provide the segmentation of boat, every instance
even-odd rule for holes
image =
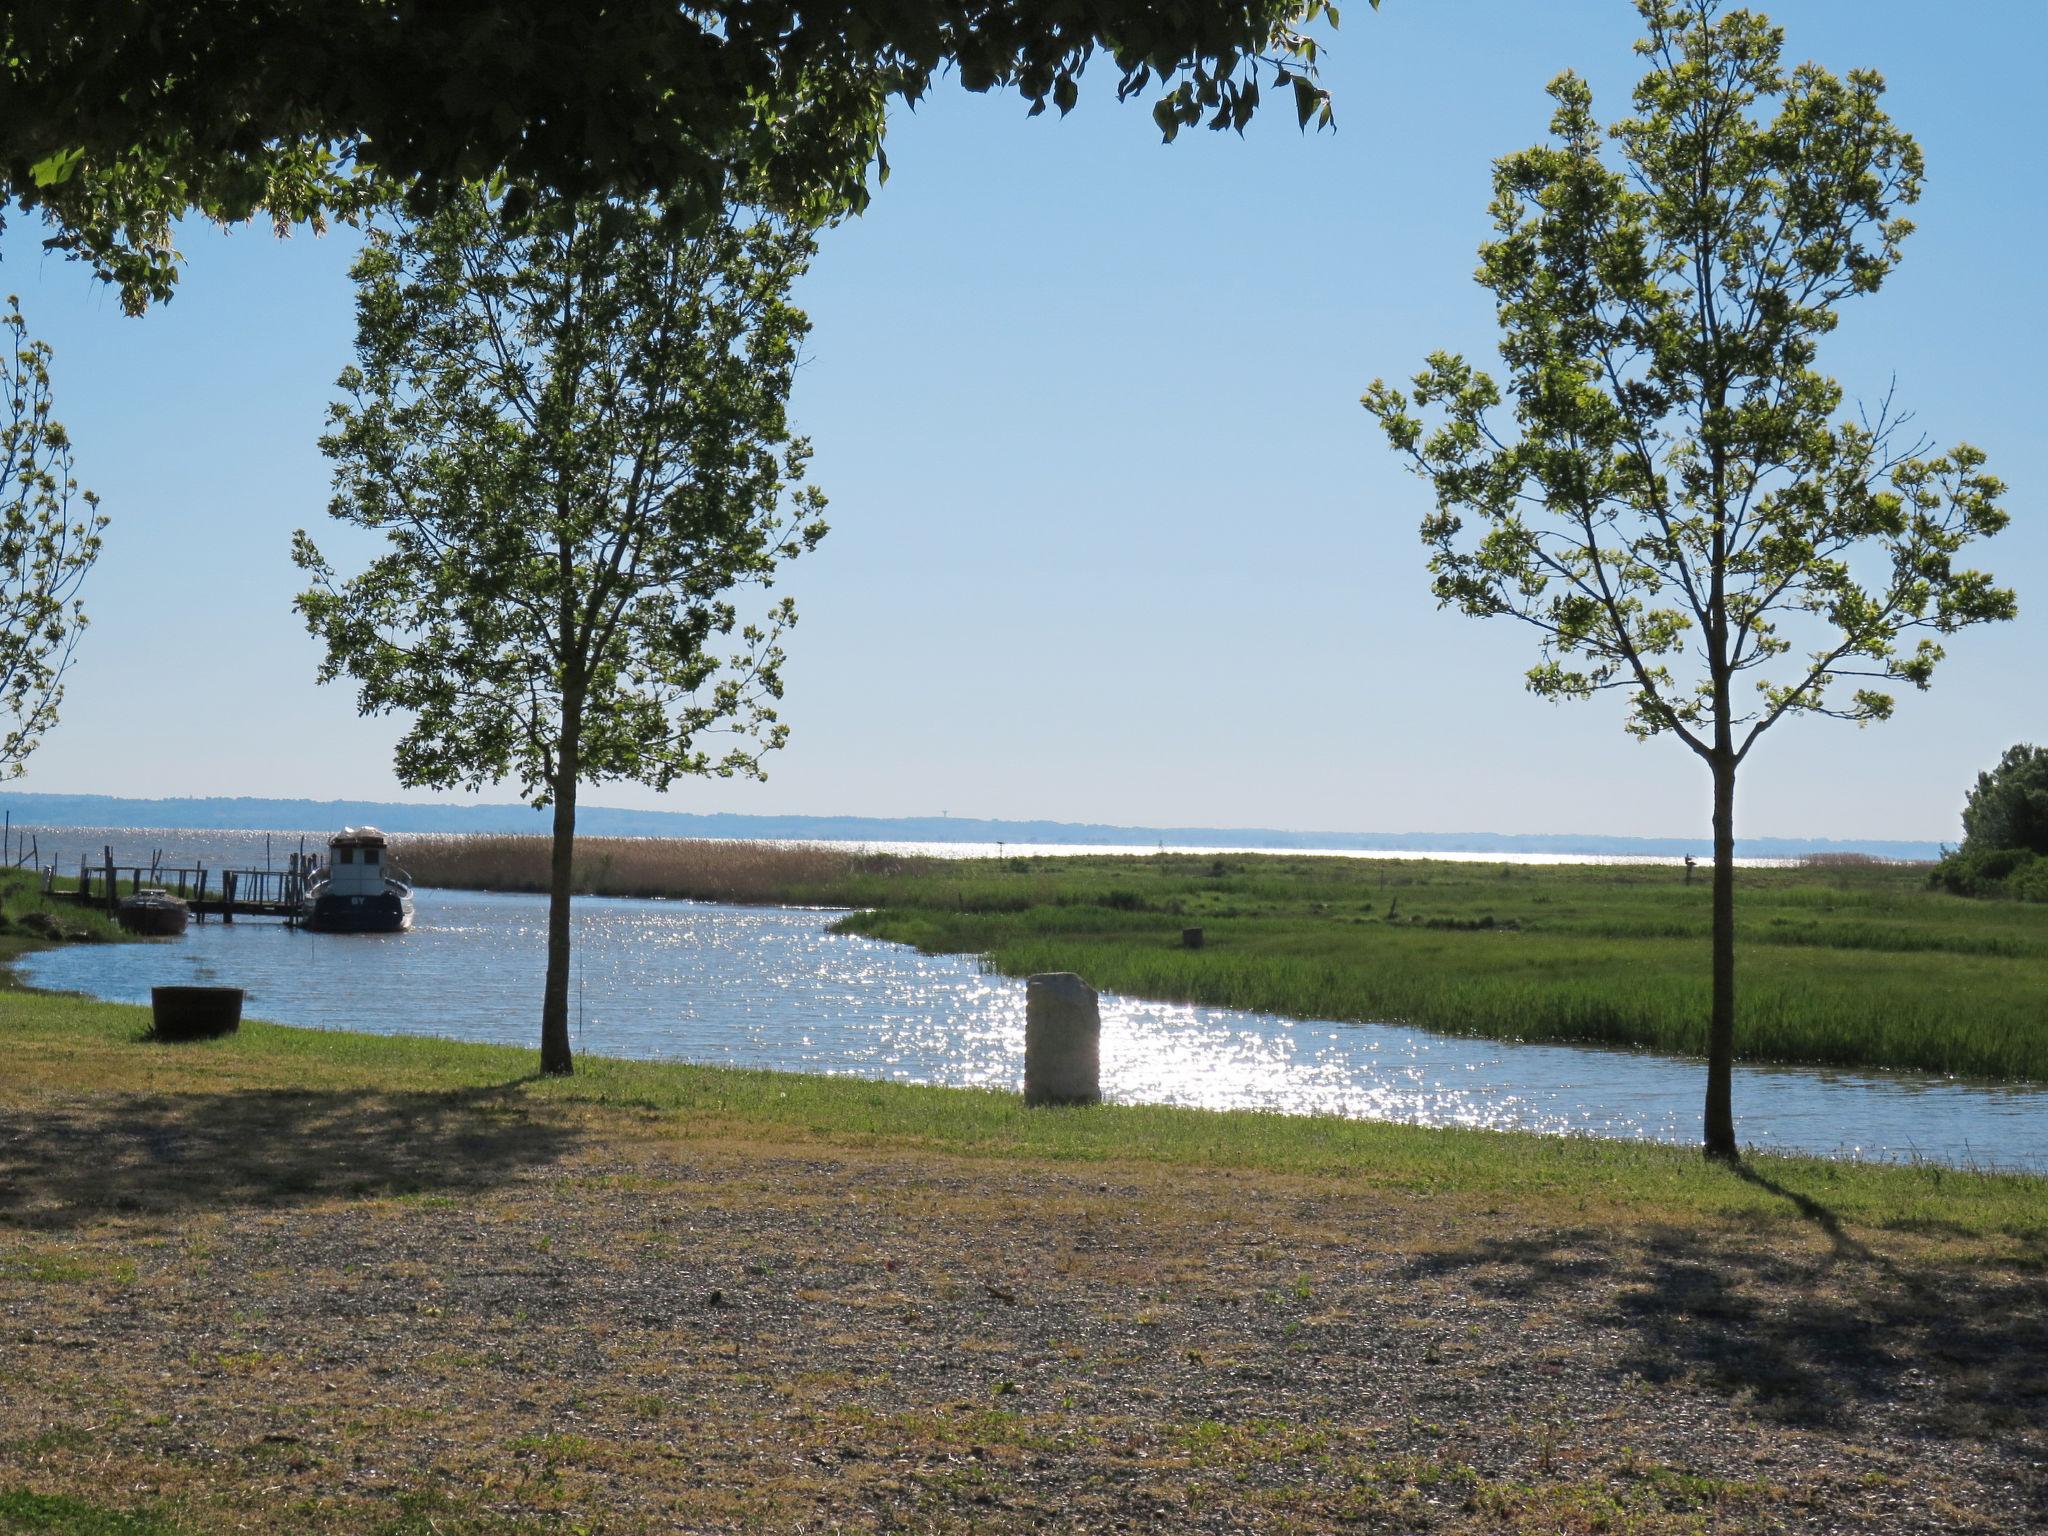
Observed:
[[[329,840],[327,862],[307,878],[299,920],[302,926],[317,933],[394,933],[410,928],[415,911],[410,877],[390,863],[388,839],[377,827],[348,827]]]
[[[115,917],[121,929],[132,934],[155,937],[175,937],[185,933],[190,917],[190,910],[186,902],[159,887],[147,887],[117,902]]]

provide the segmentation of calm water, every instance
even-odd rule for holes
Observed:
[[[924,957],[907,948],[827,933],[834,912],[598,898],[578,901],[573,1025],[586,1051],[930,1083],[1017,1088],[1022,1072],[1023,983],[982,974],[970,957]],[[1453,1039],[1402,1027],[1304,1022],[1222,1009],[1157,1003],[1104,994],[1104,1088],[1112,1099],[1691,1142],[1698,1138],[1701,1065],[1629,1052]],[[43,950],[18,964],[25,981],[119,1001],[147,1002],[152,984],[208,982],[246,987],[251,1015],[293,1024],[524,1044],[535,1042],[544,955],[543,897],[421,891],[415,930],[396,936],[317,936],[262,922],[195,925],[184,940]],[[2048,1094],[1901,1075],[1742,1068],[1734,1086],[1743,1139],[1766,1149],[2048,1170]]]

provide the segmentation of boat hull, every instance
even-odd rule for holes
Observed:
[[[189,920],[189,910],[183,903],[169,904],[122,902],[116,908],[115,917],[120,927],[130,934],[147,937],[175,937],[185,933]]]
[[[411,926],[415,906],[410,895],[387,891],[382,894],[355,895],[321,894],[313,900],[301,920],[309,931],[332,933],[388,933],[404,931]]]

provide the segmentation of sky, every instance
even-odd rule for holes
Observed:
[[[1471,281],[1495,157],[1543,138],[1552,75],[1578,69],[1606,119],[1625,112],[1638,19],[1623,0],[1387,0],[1349,7],[1325,58],[1337,130],[1299,133],[1280,94],[1242,138],[1195,131],[1163,146],[1143,102],[1116,104],[1104,68],[1066,120],[944,85],[889,127],[890,178],[866,215],[829,231],[798,295],[814,326],[792,413],[811,441],[833,532],[782,584],[801,610],[785,672],[790,745],[769,759],[769,780],[588,787],[585,803],[701,811],[1038,818],[1148,825],[1692,835],[1708,825],[1705,769],[1675,741],[1628,738],[1618,701],[1547,704],[1523,690],[1534,634],[1436,609],[1416,531],[1430,495],[1390,454],[1357,399],[1375,376],[1405,377],[1437,346],[1492,359],[1491,298]],[[350,232],[278,241],[263,227],[184,230],[188,266],[175,299],[136,321],[82,268],[41,252],[34,221],[15,214],[0,244],[0,278],[53,349],[57,410],[112,523],[85,595],[93,618],[56,728],[14,787],[41,792],[417,799],[391,769],[400,721],[359,717],[347,685],[315,686],[319,652],[292,611],[291,531],[306,526],[346,568],[370,547],[326,520],[329,470],[315,443],[353,336]],[[2020,621],[1957,636],[1929,694],[1907,693],[1887,725],[1794,720],[1769,734],[1743,768],[1736,822],[1742,836],[1953,839],[1965,790],[2009,743],[2048,740],[2048,536],[2040,347],[2047,328],[2037,63],[2048,49],[2048,4],[2015,0],[1930,8],[1921,0],[1799,0],[1770,7],[1792,58],[1883,72],[1891,114],[1925,149],[1928,181],[1903,264],[1878,296],[1853,304],[1819,360],[1859,400],[1896,390],[1935,442],[1974,441],[2008,484],[2012,527],[1975,557],[2020,593]]]

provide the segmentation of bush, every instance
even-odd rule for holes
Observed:
[[[2048,749],[2021,743],[2008,749],[1993,770],[1980,774],[1963,811],[1963,850],[2024,850],[2048,856]]]
[[[2017,870],[2006,882],[2008,893],[2017,899],[2038,903],[2048,903],[2048,858],[2037,857],[2031,864]]]
[[[1946,853],[1930,873],[1929,884],[1962,896],[2014,896],[2029,900],[2048,900],[2048,861],[2025,848],[1973,848],[1966,846]]]

